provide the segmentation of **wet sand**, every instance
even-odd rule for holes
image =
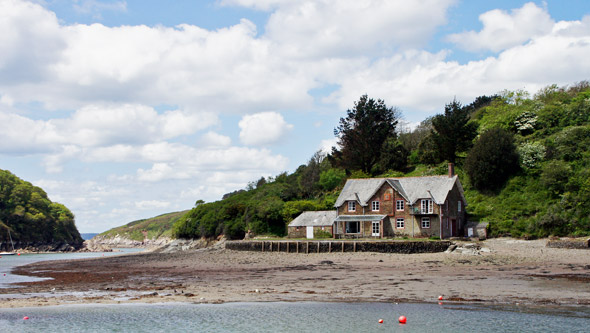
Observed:
[[[590,305],[590,250],[545,248],[546,240],[525,241],[502,238],[484,241],[477,244],[490,251],[482,251],[477,254],[445,253],[423,254],[341,253],[306,254],[232,251],[223,249],[204,249],[173,253],[144,253],[122,256],[65,261],[41,262],[17,268],[13,273],[18,274],[53,278],[45,281],[25,283],[14,288],[0,289],[0,307],[17,307],[83,303],[164,302],[182,302],[205,303],[273,301],[401,302],[438,302],[438,296],[442,295],[445,301],[478,302],[489,304],[576,305]]]

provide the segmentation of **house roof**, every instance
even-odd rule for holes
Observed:
[[[289,223],[288,227],[311,226],[331,226],[336,218],[338,213],[334,210],[328,211],[307,211],[303,212],[297,217]]]
[[[346,183],[337,200],[334,206],[339,207],[347,201],[353,200],[357,201],[363,206],[367,206],[369,202],[376,192],[382,187],[383,183],[387,183],[411,204],[413,204],[420,199],[431,199],[439,205],[444,203],[449,193],[456,183],[464,203],[466,202],[464,196],[462,187],[457,176],[450,177],[446,176],[405,177],[401,178],[382,178],[360,179],[349,179]]]

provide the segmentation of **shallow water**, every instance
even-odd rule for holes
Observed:
[[[112,252],[78,252],[66,253],[41,253],[1,256],[0,261],[0,288],[8,288],[12,286],[9,284],[20,282],[26,282],[42,280],[42,278],[16,275],[11,273],[11,270],[15,267],[48,260],[63,260],[89,258],[126,254],[143,251],[143,249],[129,248],[122,248]]]
[[[403,304],[373,303],[323,303],[309,302],[294,303],[278,302],[267,303],[187,304],[166,304],[74,305],[37,308],[0,309],[0,332],[185,332],[189,331],[204,332],[438,332],[587,332],[590,324],[590,310],[583,308],[575,309],[514,307],[510,308],[494,308],[471,305]],[[407,324],[401,325],[396,320],[401,315],[407,316]],[[23,316],[28,316],[29,320],[23,320]],[[383,318],[383,325],[377,322]]]

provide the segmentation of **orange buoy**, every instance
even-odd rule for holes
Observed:
[[[443,296],[442,295],[438,297],[438,300],[443,300]]]
[[[23,320],[28,320],[29,318],[30,317],[27,316],[23,317]]]
[[[379,319],[378,323],[379,322],[381,324],[384,322],[383,319]]]
[[[406,317],[402,315],[403,316],[398,317],[400,318],[398,319],[400,324],[405,324],[407,320],[407,318]]]

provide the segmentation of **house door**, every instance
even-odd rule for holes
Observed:
[[[314,231],[313,226],[307,226],[306,229],[306,238],[309,239],[313,239],[314,237]]]
[[[381,236],[380,235],[380,222],[378,221],[373,221],[372,224],[372,236],[377,237]]]
[[[453,237],[457,236],[456,224],[456,220],[455,219],[451,219],[451,224],[450,222],[451,230],[451,237]]]

